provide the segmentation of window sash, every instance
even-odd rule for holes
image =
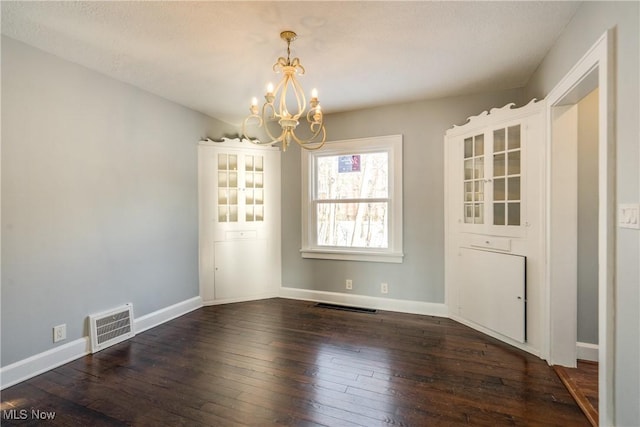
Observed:
[[[312,181],[313,187],[313,199],[320,199],[343,200],[349,198],[355,199],[372,198],[388,198],[391,190],[390,186],[391,182],[389,172],[392,167],[391,162],[392,153],[389,148],[376,148],[378,149],[346,150],[342,152],[333,152],[314,156],[313,161]],[[350,164],[348,170],[342,170],[341,158],[358,157],[358,168],[352,172]],[[360,194],[355,194],[351,191],[355,186]],[[330,170],[326,171],[328,166]]]
[[[315,228],[315,243],[317,247],[328,248],[359,249],[370,249],[385,250],[389,248],[389,235],[390,229],[389,214],[391,199],[383,199],[375,202],[364,200],[357,202],[341,200],[337,202],[333,200],[326,202],[312,203],[314,215],[313,224]],[[329,212],[326,222],[320,218],[320,206],[326,206],[329,210],[333,209],[333,215]]]

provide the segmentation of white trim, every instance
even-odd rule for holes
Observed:
[[[469,327],[491,337],[538,357],[542,358],[540,351],[526,343],[521,343],[493,330],[457,315],[452,313],[449,317],[450,319]]]
[[[195,310],[203,306],[202,299],[200,296],[192,298],[158,310],[135,319],[134,324],[136,334],[143,332],[157,326]]]
[[[204,306],[209,306],[229,304],[233,303],[244,302],[274,298],[279,296],[277,292],[271,292],[267,293],[242,297],[232,298],[211,300],[203,303]]]
[[[599,348],[598,344],[585,343],[581,342],[576,342],[576,348],[577,358],[580,360],[585,360],[589,361],[598,362]]]
[[[433,303],[405,300],[392,299],[332,292],[303,289],[287,287],[281,287],[279,296],[283,298],[345,305],[405,313],[442,317],[448,317],[449,313],[446,305],[442,303]]]
[[[314,249],[301,249],[300,251],[303,258],[343,260],[377,262],[396,263],[402,263],[404,255],[403,253],[387,253],[365,252],[354,250],[343,251],[327,249],[328,250]]]
[[[403,134],[353,139],[327,142],[321,152],[301,150],[301,174],[302,186],[301,205],[302,228],[301,257],[306,258],[401,263],[403,262]],[[386,151],[389,156],[389,199],[388,248],[370,248],[332,247],[321,246],[317,244],[315,230],[316,214],[311,202],[318,202],[314,193],[314,183],[315,175],[314,166],[316,157],[332,155],[379,152]],[[344,200],[337,200],[334,202],[344,202]]]
[[[61,345],[0,368],[0,390],[27,380],[33,377],[87,355],[91,353],[90,339],[87,335],[68,343]],[[137,333],[145,331],[175,318],[202,307],[202,299],[198,296],[161,309],[134,320],[134,326]]]
[[[4,389],[72,361],[84,356],[90,354],[90,338],[86,336],[24,359],[0,368],[0,389]]]
[[[598,357],[600,366],[598,386],[599,392],[599,425],[615,425],[614,365],[615,361],[615,300],[614,296],[615,282],[615,171],[616,167],[615,154],[615,89],[614,32],[609,28],[550,92],[547,97],[548,131],[547,153],[549,157],[552,140],[551,127],[552,110],[596,68],[598,69],[599,109],[599,213],[598,256],[599,274],[598,283],[599,353]],[[546,315],[547,345],[545,357],[553,365],[554,346],[562,346],[563,342],[554,342],[554,328],[560,325],[554,319],[563,317],[554,311],[551,302],[553,301],[550,268],[553,258],[549,250],[550,234],[550,210],[549,201],[551,184],[549,180],[551,159],[547,157],[546,237],[547,245],[545,282],[546,288]]]
[[[223,147],[233,149],[243,149],[280,151],[280,147],[270,145],[270,143],[263,143],[256,139],[251,140],[246,138],[231,138],[223,137],[221,141],[215,141],[208,137],[201,139],[198,143],[198,145],[205,146]]]

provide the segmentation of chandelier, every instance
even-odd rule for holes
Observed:
[[[250,108],[250,115],[246,117],[243,123],[243,136],[254,143],[261,144],[271,144],[280,143],[284,152],[291,142],[295,141],[300,147],[310,150],[318,149],[324,145],[326,137],[323,116],[316,89],[312,90],[308,111],[303,89],[296,78],[296,74],[302,75],[306,72],[298,57],[290,59],[290,44],[298,35],[292,31],[284,31],[279,35],[287,44],[287,58],[279,57],[273,67],[274,72],[283,72],[282,81],[274,88],[271,83],[268,84],[264,103],[260,112],[257,99],[253,97]],[[247,136],[246,128],[250,125],[264,128],[271,141],[267,142],[260,142]],[[296,134],[296,129],[302,117],[308,123],[309,129],[304,135]]]

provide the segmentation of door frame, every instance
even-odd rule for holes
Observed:
[[[546,202],[546,248],[546,271],[545,275],[547,324],[545,328],[548,333],[547,347],[544,351],[550,364],[575,366],[577,320],[574,315],[572,321],[563,312],[576,312],[577,300],[564,301],[560,304],[553,304],[556,294],[570,294],[574,290],[565,288],[576,284],[555,283],[551,273],[554,266],[563,258],[554,256],[553,247],[556,251],[559,245],[552,245],[552,224],[554,220],[551,207],[553,184],[551,180],[553,144],[553,116],[559,106],[575,103],[587,93],[580,94],[581,87],[597,72],[597,86],[599,90],[598,111],[599,118],[598,149],[599,162],[598,177],[599,196],[598,209],[598,303],[599,413],[600,425],[614,425],[614,406],[615,400],[613,383],[614,375],[614,324],[615,304],[614,299],[615,277],[615,132],[614,32],[610,28],[598,40],[551,91],[547,97],[547,123]],[[568,343],[566,336],[574,336],[573,341]],[[567,310],[567,304],[575,304]]]

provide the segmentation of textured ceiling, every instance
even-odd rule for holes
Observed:
[[[300,79],[305,89],[318,88],[324,112],[328,113],[384,104],[520,87],[526,83],[579,6],[579,2],[364,2],[314,1],[278,2],[187,2],[96,2],[92,1],[64,2],[2,2],[2,33],[23,42],[225,121],[237,124],[246,113],[251,96],[262,97],[267,81],[278,82],[271,68],[277,57],[285,54],[286,45],[279,37],[280,30],[293,29],[299,36],[292,46],[292,56],[298,56],[308,72]]]

